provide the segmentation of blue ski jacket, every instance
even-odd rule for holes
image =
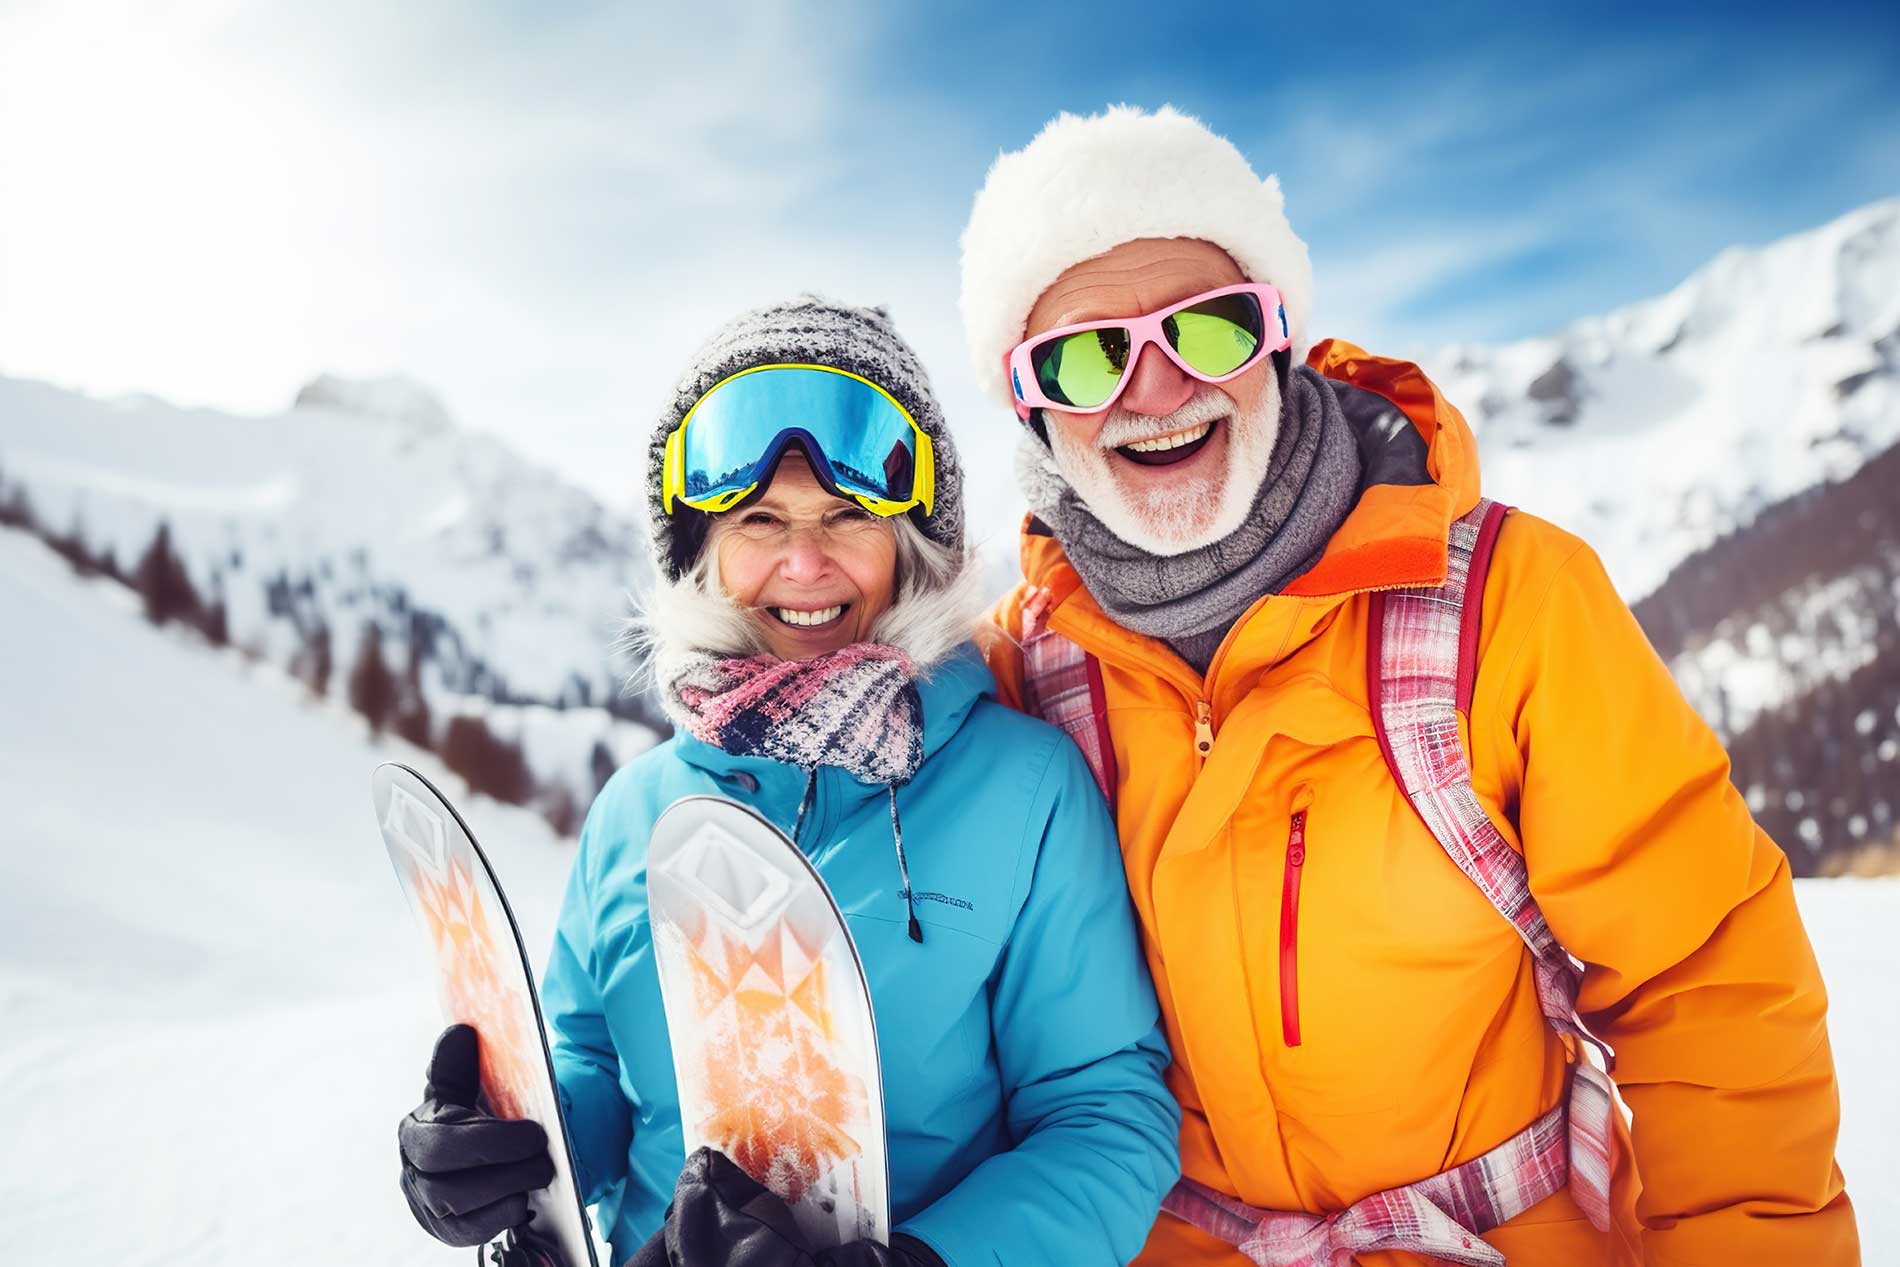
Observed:
[[[1178,1170],[1179,1109],[1162,1082],[1168,1056],[1149,974],[1141,954],[1112,819],[1078,750],[1061,732],[995,702],[993,680],[974,646],[966,646],[919,683],[925,726],[923,767],[896,795],[922,942],[910,940],[886,788],[822,766],[798,843],[837,898],[865,964],[882,1053],[893,1227],[927,1242],[950,1266],[1127,1263],[1140,1249]],[[583,829],[542,991],[563,1107],[584,1198],[609,1230],[615,1262],[625,1261],[661,1224],[685,1156],[672,1063],[647,914],[645,860],[651,825],[679,797],[711,793],[751,805],[791,833],[807,775],[768,758],[736,757],[681,733],[622,768],[598,795]]]

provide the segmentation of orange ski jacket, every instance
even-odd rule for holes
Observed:
[[[996,610],[997,625],[1017,639],[1033,587],[1052,591],[1046,624],[1099,658],[1118,779],[1117,811],[1123,859],[1174,1056],[1168,1083],[1184,1108],[1181,1148],[1184,1175],[1262,1208],[1328,1212],[1479,1156],[1559,1102],[1572,1052],[1541,1020],[1528,949],[1430,835],[1388,773],[1369,719],[1366,665],[1369,591],[1444,581],[1448,526],[1479,500],[1477,447],[1466,422],[1417,368],[1329,340],[1308,357],[1321,374],[1376,392],[1401,409],[1427,442],[1429,484],[1369,486],[1311,571],[1237,620],[1203,678],[1161,642],[1122,629],[1101,612],[1054,540],[1031,519],[1021,543],[1024,581]],[[1612,1232],[1597,1233],[1562,1191],[1485,1236],[1516,1267],[1627,1264],[1858,1263],[1857,1230],[1834,1153],[1839,1111],[1821,976],[1796,908],[1787,859],[1750,817],[1719,741],[1685,701],[1590,548],[1548,522],[1514,511],[1500,531],[1483,602],[1478,667],[1466,735],[1476,793],[1512,846],[1525,853],[1532,889],[1559,941],[1587,965],[1578,1010],[1616,1052],[1614,1075],[1635,1127],[1619,1133]],[[1139,1262],[1243,1267],[1239,1252],[1164,1214]],[[996,638],[989,656],[1004,699],[1020,707],[1023,664],[1014,641]],[[1426,1267],[1416,1255],[1381,1252],[1358,1259],[1368,1267]],[[1293,816],[1303,811],[1302,861],[1289,867]]]

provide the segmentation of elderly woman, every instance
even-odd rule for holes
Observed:
[[[615,1262],[890,1264],[1116,1264],[1135,1256],[1177,1171],[1178,1112],[1161,1079],[1168,1059],[1105,805],[1077,748],[1058,731],[1000,706],[972,632],[975,565],[963,539],[959,465],[921,366],[882,312],[806,300],[750,312],[727,325],[694,358],[654,436],[647,477],[658,579],[641,635],[678,733],[619,772],[601,792],[585,824],[544,986],[562,1102],[586,1198],[610,1231]],[[645,901],[646,842],[658,814],[681,796],[712,793],[751,805],[788,831],[832,889],[863,958],[883,1057],[893,1240],[813,1251],[758,1232],[771,1199],[716,1153],[684,1158],[678,1100]],[[449,1112],[427,1100],[405,1124],[405,1189],[423,1226],[450,1244],[477,1244],[523,1218],[523,1192],[548,1180],[545,1157],[506,1135],[522,1125]]]

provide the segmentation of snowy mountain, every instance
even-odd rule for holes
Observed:
[[[11,519],[59,541],[76,562],[127,578],[142,567],[150,578],[158,533],[183,572],[181,604],[211,636],[300,674],[317,692],[358,690],[366,636],[372,628],[395,728],[440,748],[451,739],[489,765],[519,767],[505,746],[524,749],[528,778],[513,770],[518,800],[564,788],[550,815],[562,823],[591,797],[599,774],[650,741],[654,727],[643,701],[626,697],[610,649],[631,597],[648,583],[642,530],[492,438],[460,430],[427,390],[399,378],[360,382],[325,375],[305,387],[290,410],[263,418],[181,409],[145,397],[105,402],[37,382],[0,378],[0,500]]]
[[[1844,479],[1900,438],[1900,197],[1869,205],[1817,229],[1756,249],[1730,249],[1662,297],[1577,322],[1557,335],[1497,347],[1455,346],[1422,362],[1479,433],[1486,492],[1533,510],[1591,541],[1626,597],[1636,600],[1654,591],[1679,561],[1749,523],[1769,506],[1825,481]]]
[[[1900,479],[1900,198],[1867,206],[1820,228],[1756,250],[1729,250],[1667,295],[1575,324],[1556,336],[1494,348],[1456,348],[1425,364],[1479,430],[1486,492],[1575,530],[1596,548],[1686,694],[1729,744],[1736,780],[1759,820],[1788,851],[1798,873],[1893,865],[1900,857]]]
[[[453,425],[451,416],[439,398],[424,386],[403,376],[393,375],[374,378],[348,378],[324,372],[299,390],[293,403],[295,409],[329,409],[368,418],[377,418],[409,424],[422,431],[444,431]]]
[[[1762,248],[1728,250],[1669,293],[1519,344],[1452,347],[1422,362],[1479,431],[1487,492],[1576,530],[1599,550],[1686,692],[1736,750],[1738,782],[1802,871],[1892,835],[1900,804],[1900,699],[1883,703],[1884,681],[1900,678],[1900,530],[1892,516],[1894,474],[1878,460],[1900,442],[1900,198]],[[307,385],[282,415],[242,418],[140,398],[103,402],[40,383],[0,378],[0,522],[30,527],[80,567],[121,576],[150,592],[189,591],[166,601],[178,617],[373,713],[500,797],[534,803],[567,830],[603,775],[664,729],[645,700],[626,696],[609,650],[630,596],[647,585],[645,544],[638,526],[487,437],[463,432],[429,391],[404,379],[354,380],[325,375]]]

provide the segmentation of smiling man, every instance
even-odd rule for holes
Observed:
[[[1006,697],[1073,734],[1112,804],[1174,1056],[1183,1170],[1142,1262],[1277,1265],[1857,1263],[1855,1222],[1833,1154],[1839,1111],[1819,972],[1795,907],[1787,859],[1747,814],[1718,741],[1683,700],[1588,546],[1546,522],[1483,500],[1472,432],[1420,370],[1329,339],[1305,351],[1313,276],[1274,179],[1260,180],[1233,146],[1183,114],[1119,108],[1088,120],[1065,115],[993,166],[963,237],[963,316],[978,374],[1025,426],[1018,472],[1032,509],[1022,544],[1025,581],[1002,605],[992,665]]]

